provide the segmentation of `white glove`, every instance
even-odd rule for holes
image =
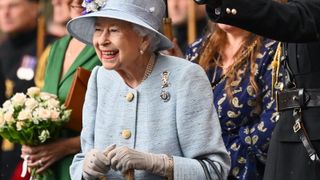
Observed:
[[[82,175],[85,180],[91,180],[105,176],[105,174],[109,171],[110,167],[110,159],[108,159],[106,155],[117,146],[114,144],[109,146],[103,151],[100,151],[96,149],[93,149],[88,152],[85,156],[83,164],[83,171]]]
[[[167,155],[161,154],[156,154],[140,152],[129,148],[127,147],[120,147],[112,150],[107,154],[107,158],[110,159],[111,163],[111,167],[115,170],[122,171],[120,172],[125,173],[126,171],[131,169],[144,170],[160,176],[166,176],[166,171],[169,165],[169,158]]]

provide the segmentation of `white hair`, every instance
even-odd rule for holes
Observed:
[[[148,29],[138,25],[134,24],[133,25],[133,30],[137,32],[141,37],[147,36],[148,38],[150,43],[149,48],[151,51],[152,52],[156,51],[156,48],[157,50],[159,43],[160,45],[160,38],[158,38],[157,34],[154,32]]]

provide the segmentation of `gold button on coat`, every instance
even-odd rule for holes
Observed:
[[[126,99],[129,103],[130,102],[134,99],[134,94],[130,92],[128,94],[127,92]]]
[[[129,130],[123,130],[121,133],[122,137],[125,139],[129,139],[131,136],[131,131]]]

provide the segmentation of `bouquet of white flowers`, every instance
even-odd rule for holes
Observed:
[[[3,138],[7,139],[13,143],[17,143],[30,146],[37,145],[53,140],[59,135],[59,130],[69,119],[70,113],[71,115],[71,110],[67,110],[63,104],[62,105],[56,95],[51,94],[43,92],[40,92],[40,88],[32,87],[28,89],[27,94],[21,93],[17,93],[10,99],[4,102],[3,106],[0,110],[0,134]],[[32,168],[31,173],[32,179],[41,179],[41,175],[35,174],[36,170]]]

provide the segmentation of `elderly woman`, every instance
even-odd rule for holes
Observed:
[[[100,1],[94,1],[84,1],[88,14],[70,21],[67,26],[68,30],[72,36],[86,43],[92,43],[103,66],[94,69],[89,80],[83,114],[83,128],[81,134],[81,152],[75,156],[71,168],[71,177],[78,180],[83,179],[93,179],[105,176],[109,179],[122,179],[122,173],[134,168],[136,179],[211,179],[226,178],[228,173],[230,160],[222,140],[220,126],[212,100],[212,91],[206,75],[200,66],[182,59],[159,54],[158,52],[172,47],[171,41],[158,32],[165,12],[165,6],[162,0],[112,0]]]

